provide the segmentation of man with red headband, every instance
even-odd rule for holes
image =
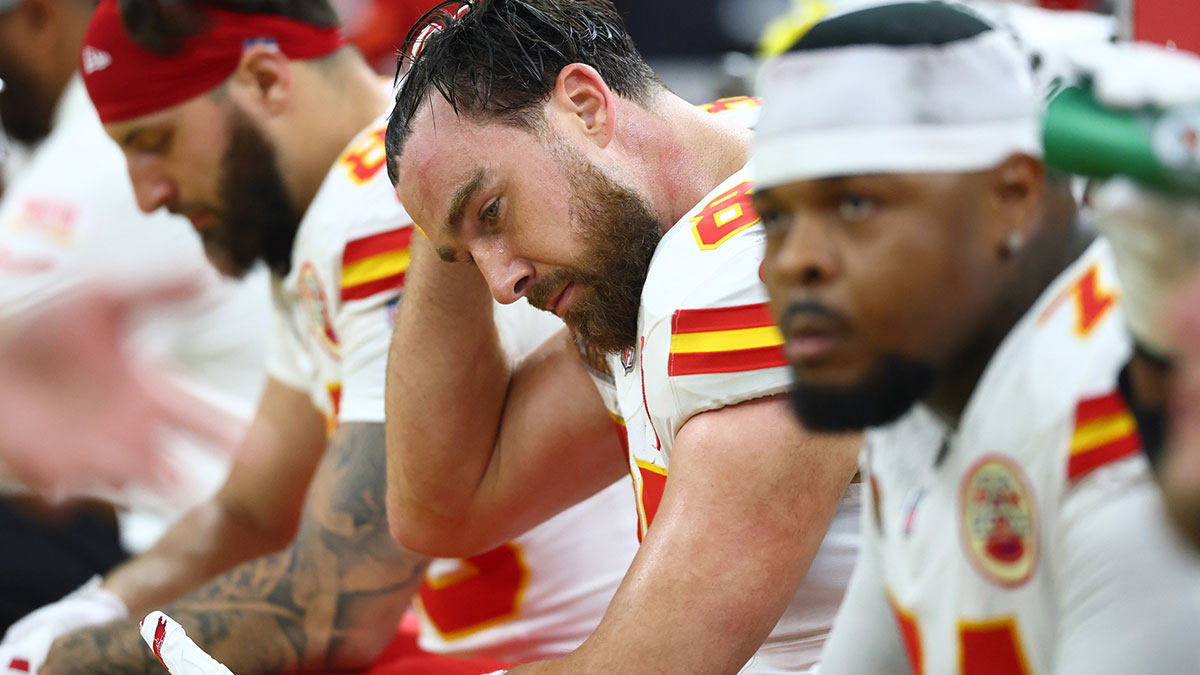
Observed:
[[[103,0],[92,18],[81,55],[82,77],[109,135],[123,148],[141,209],[167,209],[190,218],[216,267],[236,277],[261,259],[273,273],[276,327],[269,382],[247,444],[223,490],[149,552],[110,575],[103,585],[117,622],[63,636],[46,652],[57,625],[0,653],[0,666],[16,672],[151,672],[162,667],[140,639],[135,619],[162,605],[201,646],[238,673],[362,669],[377,659],[414,594],[418,594],[423,645],[429,650],[488,657],[477,663],[446,660],[478,673],[506,663],[563,654],[579,644],[596,625],[637,545],[631,521],[610,517],[628,498],[628,484],[612,486],[582,506],[491,550],[463,559],[431,561],[400,548],[390,539],[385,507],[383,393],[389,338],[406,271],[413,228],[384,171],[383,135],[390,97],[360,56],[341,42],[335,15],[324,0],[288,3],[287,10],[245,0],[206,4]],[[510,353],[520,353],[545,333],[524,309],[500,317]],[[396,357],[391,371],[404,372],[406,362]]]

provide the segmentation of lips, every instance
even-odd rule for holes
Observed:
[[[811,363],[825,359],[842,343],[844,336],[844,327],[841,322],[822,314],[805,313],[795,314],[784,325],[785,340],[784,351],[791,362]]]
[[[562,318],[565,313],[574,304],[577,294],[574,292],[575,286],[573,282],[567,282],[551,299],[547,305],[546,309]]]

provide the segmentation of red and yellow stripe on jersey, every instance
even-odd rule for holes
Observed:
[[[634,457],[640,480],[635,482],[637,505],[639,512],[638,541],[642,541],[646,532],[654,519],[662,499],[667,478],[667,469]]]
[[[676,311],[672,319],[672,334],[668,370],[670,376],[697,374],[739,372],[787,365],[782,349],[783,339],[765,303],[738,306]]]
[[[359,300],[381,292],[394,289],[403,285],[405,274],[410,262],[409,246],[413,231],[412,225],[407,226],[349,242],[345,247],[342,264],[341,301]]]
[[[716,100],[708,103],[700,104],[698,107],[705,112],[712,113],[717,113],[729,110],[755,108],[761,106],[761,99],[757,97],[743,96],[735,96]]]
[[[1115,391],[1104,396],[1085,400],[1079,403],[1076,411],[1075,428],[1072,435],[1067,471],[1068,480],[1074,482],[1103,465],[1128,456],[1140,450],[1141,442],[1136,422],[1119,392]]]

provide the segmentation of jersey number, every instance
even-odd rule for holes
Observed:
[[[1056,297],[1041,316],[1040,321],[1046,321],[1062,303],[1070,301],[1075,310],[1075,332],[1080,337],[1087,337],[1095,327],[1114,305],[1117,296],[1112,292],[1102,288],[1098,278],[1098,267],[1093,263],[1075,282]]]
[[[1032,671],[1022,649],[1014,617],[1005,617],[981,621],[958,621],[959,673],[963,675],[1031,675]],[[925,675],[922,647],[921,633],[914,614],[901,608],[889,594],[889,600],[906,650],[911,671],[915,675]]]
[[[366,136],[342,156],[340,162],[348,171],[352,180],[359,184],[366,183],[376,175],[386,164],[386,153],[384,145],[385,129],[380,129]]]
[[[425,615],[443,638],[447,640],[461,638],[519,616],[525,590],[528,584],[529,571],[520,548],[517,544],[510,542],[490,551],[460,561],[460,571],[438,577],[427,576],[418,593]]]
[[[701,249],[714,249],[739,232],[759,222],[759,217],[752,207],[750,196],[753,191],[752,183],[748,180],[712,199],[691,221],[693,225],[692,230],[696,240]]]

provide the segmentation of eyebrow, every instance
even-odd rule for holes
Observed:
[[[453,237],[457,237],[461,228],[464,212],[468,204],[481,187],[485,176],[483,169],[478,169],[470,178],[456,189],[451,200],[446,223],[447,232]]]

